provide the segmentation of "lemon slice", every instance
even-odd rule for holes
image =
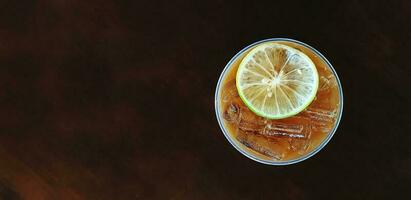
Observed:
[[[318,73],[315,65],[309,57],[300,51],[291,47],[282,44],[272,43],[264,43],[259,45],[250,51],[244,58],[239,66],[236,77],[236,83],[239,95],[248,108],[260,116],[272,119],[280,119],[292,116],[304,110],[315,98],[319,82]]]

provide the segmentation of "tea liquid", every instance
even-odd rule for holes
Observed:
[[[302,45],[293,42],[285,41],[275,41],[275,43],[284,44],[299,50],[307,55],[314,63],[317,69],[319,76],[319,87],[315,99],[305,110],[298,114],[288,118],[277,120],[272,120],[263,118],[256,115],[246,107],[238,95],[236,85],[236,74],[240,63],[244,57],[252,48],[244,52],[233,62],[222,81],[222,86],[220,89],[220,116],[223,120],[223,124],[238,146],[250,154],[264,160],[276,160],[283,161],[296,159],[312,151],[322,143],[335,126],[340,110],[340,101],[339,90],[336,78],[331,69],[323,59],[310,49]]]

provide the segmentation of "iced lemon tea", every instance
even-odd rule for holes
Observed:
[[[342,92],[340,83],[336,74],[330,63],[317,51],[311,47],[301,42],[289,39],[268,39],[251,45],[239,52],[228,64],[221,75],[216,92],[216,107],[217,117],[224,134],[234,147],[248,157],[261,163],[277,165],[290,164],[304,160],[317,152],[330,140],[338,125],[342,112]],[[314,82],[310,79],[315,79],[316,88],[312,89],[304,85],[304,81],[286,79],[300,85],[302,89],[290,85],[276,88],[276,77],[280,76],[280,70],[283,75],[293,74],[303,76],[301,69],[284,70],[293,61],[295,66],[302,62],[291,56],[286,56],[282,62],[280,58],[275,58],[275,54],[264,54],[268,57],[262,59],[265,63],[255,58],[252,62],[259,71],[246,73],[254,75],[258,81],[252,82],[247,86],[248,93],[252,93],[256,96],[264,96],[259,104],[254,107],[267,110],[267,115],[259,113],[259,109],[254,109],[250,102],[257,101],[253,96],[249,102],[246,95],[241,96],[240,88],[247,88],[239,85],[238,74],[240,63],[244,62],[244,58],[254,49],[267,44],[288,48],[292,51],[298,52],[309,58],[311,64],[315,67],[317,76],[306,80]],[[303,109],[296,114],[288,116],[280,114],[288,112],[281,108],[288,105],[293,108],[299,106],[290,93],[295,92],[296,98],[314,91],[313,97]],[[270,86],[267,88],[251,87],[259,84],[260,82]],[[261,68],[265,65],[272,66],[266,69]],[[266,92],[270,90],[276,91],[278,93]],[[253,78],[246,77],[245,82]],[[269,99],[273,99],[273,103],[269,104]],[[281,102],[280,97],[286,99]],[[308,65],[303,63],[302,66]]]

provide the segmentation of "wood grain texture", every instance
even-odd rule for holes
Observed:
[[[55,0],[22,1],[4,0],[0,2],[0,199],[63,199],[102,199],[375,199],[385,199],[407,195],[411,184],[410,111],[410,91],[411,3],[405,0],[392,0],[387,2],[350,0],[344,1],[271,1],[255,3],[248,1],[177,1],[170,3],[154,1],[111,0],[105,1]],[[270,37],[289,37],[306,42],[319,50],[332,62],[343,84],[345,107],[342,121],[336,134],[326,148],[314,157],[295,165],[280,167],[265,166],[250,160],[240,154],[226,141],[217,124],[214,111],[214,93],[217,80],[224,66],[235,53],[250,43]]]

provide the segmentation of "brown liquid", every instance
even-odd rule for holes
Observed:
[[[276,41],[279,43],[290,46],[299,50],[309,56],[316,66],[320,78],[319,87],[315,99],[306,110],[294,116],[285,119],[277,120],[271,120],[260,117],[256,115],[246,107],[238,95],[235,83],[235,79],[238,67],[241,61],[244,57],[252,48],[240,55],[232,64],[222,82],[222,86],[220,89],[220,109],[222,113],[219,113],[228,132],[237,144],[240,147],[248,153],[264,160],[277,160],[284,161],[298,158],[316,149],[332,130],[336,123],[340,110],[340,99],[337,81],[331,70],[323,59],[306,47],[289,41]]]

